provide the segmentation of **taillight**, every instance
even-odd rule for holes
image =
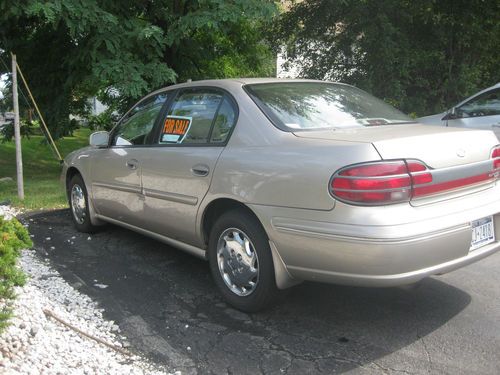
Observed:
[[[470,170],[465,175],[458,178],[456,171],[452,168],[448,170],[438,170],[436,180],[433,177],[433,171],[422,162],[417,160],[400,160],[371,162],[344,167],[335,173],[331,179],[329,189],[332,196],[347,203],[363,205],[381,205],[408,202],[412,199],[425,197],[448,192],[454,190],[480,184],[489,183],[500,177],[500,145],[493,149],[491,156],[493,164],[484,164],[480,169]]]
[[[491,157],[493,160],[493,167],[494,171],[500,170],[500,146],[497,146],[493,149]]]
[[[403,202],[409,200],[411,196],[411,179],[408,173],[405,161],[401,160],[386,162],[376,162],[350,166],[340,170],[333,176],[330,185],[331,194],[336,197],[349,202],[363,204],[374,205]]]
[[[430,171],[424,163],[417,161],[408,161],[407,164],[408,171],[412,178],[413,187],[420,185],[428,184],[433,181],[432,175]]]

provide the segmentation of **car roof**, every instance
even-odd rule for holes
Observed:
[[[192,87],[209,86],[218,87],[224,89],[230,90],[230,88],[241,87],[248,84],[270,83],[289,82],[306,82],[329,83],[335,83],[335,84],[348,86],[350,85],[344,83],[310,79],[284,78],[265,77],[263,78],[237,78],[217,79],[190,81],[163,87],[152,92],[141,98],[130,107],[121,118],[126,116],[134,106],[135,106],[146,99],[152,96],[162,92],[174,90],[181,88]]]
[[[308,79],[277,78],[273,78],[236,78],[220,79],[202,80],[185,82],[176,84],[169,86],[164,87],[153,92],[148,95],[153,95],[160,92],[167,90],[174,90],[180,88],[190,87],[207,86],[212,86],[229,89],[229,88],[237,86],[243,86],[249,84],[269,83],[288,82],[314,82],[323,83],[328,81]]]
[[[185,82],[163,87],[152,92],[141,98],[130,107],[124,114],[119,121],[127,115],[133,107],[150,97],[162,92],[174,90],[181,88],[191,87],[210,86],[217,87],[229,90],[232,87],[240,87],[249,84],[283,82],[327,82],[318,80],[306,79],[276,78],[270,77],[268,78],[236,78],[220,79],[202,80]]]
[[[228,83],[236,83],[244,85],[247,84],[263,83],[286,82],[301,82],[299,81],[308,82],[325,82],[323,81],[308,79],[301,79],[285,78],[263,77],[261,78],[235,78],[221,79],[205,80],[193,81],[182,83],[177,84],[173,86],[196,85],[221,84]]]

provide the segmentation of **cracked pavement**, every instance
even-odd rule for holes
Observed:
[[[500,254],[496,254],[477,263],[443,276],[425,279],[417,288],[368,289],[312,283],[304,283],[288,290],[274,308],[258,314],[246,314],[233,309],[222,301],[211,279],[207,263],[166,245],[128,230],[110,225],[94,235],[80,234],[73,228],[68,209],[34,214],[24,219],[29,225],[38,255],[51,263],[71,285],[100,303],[107,318],[117,322],[130,343],[131,349],[184,374],[436,374],[500,374]]]

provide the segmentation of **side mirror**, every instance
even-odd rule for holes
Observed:
[[[456,107],[452,107],[446,114],[442,119],[443,120],[451,120],[456,119],[460,116],[458,116]]]
[[[89,142],[90,146],[97,147],[107,146],[109,141],[109,132],[105,131],[99,131],[91,134],[90,137]]]

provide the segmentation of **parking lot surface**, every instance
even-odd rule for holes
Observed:
[[[125,229],[109,225],[97,234],[88,235],[76,232],[72,225],[69,210],[36,213],[26,217],[39,256],[49,261],[71,285],[100,303],[107,318],[117,322],[130,343],[131,349],[184,374],[331,374],[336,373],[359,374],[500,374],[500,254],[496,254],[477,263],[444,276],[429,278],[413,289],[401,288],[371,289],[309,283],[304,283],[289,290],[274,308],[258,314],[246,314],[230,308],[219,296],[211,279],[207,263],[168,246]]]

